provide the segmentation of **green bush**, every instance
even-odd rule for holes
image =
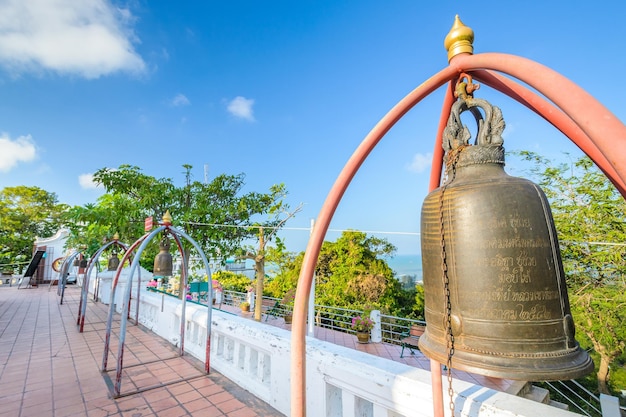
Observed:
[[[226,290],[242,292],[247,292],[249,287],[252,285],[252,281],[247,276],[229,271],[217,271],[212,274],[212,279],[219,281],[223,289]]]

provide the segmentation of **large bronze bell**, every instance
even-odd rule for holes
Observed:
[[[173,271],[173,267],[172,256],[170,252],[170,242],[168,236],[163,236],[160,242],[160,251],[156,256],[154,261],[153,276],[158,277],[172,276]]]
[[[444,148],[446,152],[446,179],[443,185],[428,195],[423,203],[421,222],[421,239],[424,281],[426,330],[419,342],[419,348],[428,357],[456,369],[494,377],[533,381],[574,379],[593,371],[593,364],[586,351],[582,350],[574,337],[574,323],[571,315],[557,236],[548,202],[542,190],[533,182],[507,175],[504,170],[504,151],[501,135],[505,125],[500,110],[483,100],[468,98],[454,103],[444,135]],[[479,123],[476,145],[469,145],[470,133],[461,122],[460,113],[470,109]],[[478,108],[486,114],[483,121]]]

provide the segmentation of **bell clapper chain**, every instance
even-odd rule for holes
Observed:
[[[451,365],[452,367],[452,358],[454,351],[454,338],[452,330],[451,317],[452,313],[451,308],[451,303],[449,279],[447,268],[447,262],[445,246],[444,213],[443,207],[444,203],[444,194],[448,183],[454,179],[454,166],[460,152],[455,152],[453,156],[454,160],[450,161],[450,166],[451,170],[450,175],[442,186],[440,197],[440,236],[442,264],[442,275],[444,286],[446,309],[446,314],[447,352],[447,357],[446,366],[448,386],[449,406],[452,415],[454,415],[454,409]]]
[[[454,335],[452,329],[452,310],[450,290],[450,284],[447,265],[447,256],[445,248],[444,203],[444,195],[448,184],[453,181],[456,173],[456,165],[463,149],[470,145],[462,144],[447,151],[447,159],[445,176],[441,190],[439,202],[441,251],[442,265],[442,277],[444,286],[445,300],[447,345],[447,354],[446,367],[448,386],[449,408],[453,417],[455,409],[453,398],[454,393],[452,385],[452,358],[454,354]],[[480,84],[473,84],[471,76],[461,73],[457,81],[454,94],[457,99],[466,103],[473,98],[473,92],[479,89]],[[472,112],[478,123],[482,123],[482,115],[477,110]],[[465,77],[468,81],[466,82],[462,81]]]

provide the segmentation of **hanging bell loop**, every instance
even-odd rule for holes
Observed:
[[[576,341],[556,231],[547,199],[539,186],[527,180],[507,175],[504,170],[504,152],[502,136],[505,125],[500,109],[483,100],[469,97],[458,101],[453,105],[448,123],[444,131],[443,146],[446,152],[446,182],[427,196],[422,206],[421,237],[426,329],[419,342],[420,350],[428,357],[442,363],[450,363],[452,368],[493,377],[531,381],[574,379],[593,371],[593,362]],[[460,113],[470,110],[479,124],[475,145],[470,145],[470,131],[461,122]]]
[[[164,235],[160,242],[160,251],[156,256],[154,262],[153,277],[159,277],[172,276],[173,271],[173,267],[172,256],[170,252],[170,242],[168,236]]]
[[[447,181],[451,181],[455,175],[454,171],[457,166],[466,166],[480,164],[495,164],[504,165],[504,152],[502,134],[506,126],[500,109],[492,105],[483,99],[468,97],[464,99],[456,101],[452,107],[449,119],[443,133],[442,145],[445,152],[446,167],[445,171]],[[474,146],[470,147],[471,135],[469,129],[461,121],[461,113],[470,110],[476,121],[478,129]],[[482,109],[485,114],[484,118],[478,109]]]

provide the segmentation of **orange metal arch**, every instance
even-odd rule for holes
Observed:
[[[565,77],[545,66],[525,58],[512,55],[496,53],[486,53],[474,55],[462,54],[451,59],[450,66],[460,71],[493,70],[508,74],[524,82],[543,94],[563,112],[552,112],[548,106],[540,105],[534,110],[547,119],[564,133],[584,152],[590,157],[615,185],[622,195],[626,196],[626,126],[604,106],[584,90]],[[587,136],[588,141],[572,130],[572,126],[565,118],[569,118]],[[523,97],[528,99],[535,95],[534,103],[538,104],[544,100],[527,90]],[[523,92],[521,88],[512,90],[517,93]],[[489,84],[489,80],[483,79],[485,83]],[[599,157],[598,152],[605,157]],[[504,79],[499,77],[500,82]]]
[[[372,150],[397,121],[424,98],[445,83],[453,80],[462,72],[471,72],[476,78],[520,102],[542,116],[567,136],[592,159],[616,186],[622,195],[626,196],[626,127],[607,109],[590,95],[569,80],[549,68],[524,58],[505,54],[489,53],[476,55],[460,54],[452,59],[449,66],[427,80],[411,92],[387,113],[362,141],[344,167],[330,191],[322,207],[307,246],[297,287],[293,314],[291,368],[291,417],[302,417],[306,416],[306,348],[305,344],[307,305],[315,267],[324,238],[336,209],[353,177]],[[445,98],[436,140],[429,188],[434,189],[439,185],[442,163],[441,138],[453,99],[449,85]],[[486,70],[499,71],[521,80],[543,94],[554,103],[555,107],[532,92],[511,80]],[[437,363],[431,361],[433,384],[441,382],[441,370]],[[440,414],[442,403],[441,399],[433,398],[436,414]]]
[[[478,70],[474,71],[470,71],[474,79],[486,84],[516,100],[535,112],[549,122],[569,138],[594,161],[598,161],[598,166],[613,183],[622,195],[626,197],[626,186],[625,182],[621,180],[615,169],[581,128],[567,115],[547,101],[524,87],[498,74],[485,70]]]

